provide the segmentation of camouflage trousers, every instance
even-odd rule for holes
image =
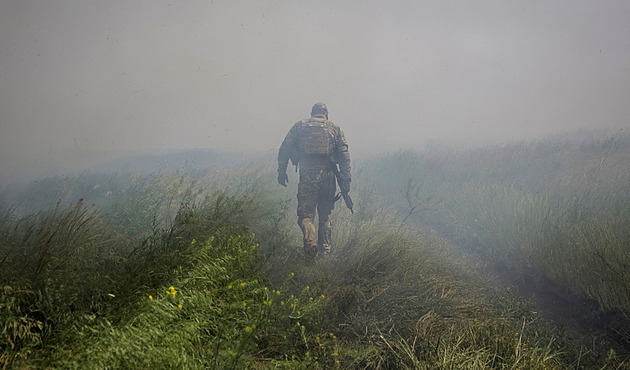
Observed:
[[[323,257],[329,256],[331,246],[331,227],[330,216],[334,207],[334,198],[336,190],[336,183],[335,176],[329,168],[329,166],[319,166],[300,167],[300,178],[297,195],[298,203],[297,211],[298,219],[298,223],[303,233],[303,248],[307,259],[314,259],[317,254]],[[314,222],[316,212],[318,217],[318,226],[317,231]]]

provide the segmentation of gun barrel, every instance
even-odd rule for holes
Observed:
[[[353,202],[348,193],[342,193],[342,195],[344,199],[344,201],[347,207],[351,212],[353,214],[354,214],[353,207]]]

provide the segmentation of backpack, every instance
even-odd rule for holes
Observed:
[[[333,141],[334,137],[330,125],[327,125],[325,120],[311,119],[307,119],[301,124],[298,131],[298,143],[297,147],[300,156],[307,155],[328,156],[332,155],[333,149]]]

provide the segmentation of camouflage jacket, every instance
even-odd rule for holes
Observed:
[[[287,134],[279,150],[278,157],[278,172],[285,172],[287,168],[289,159],[296,165],[301,162],[304,162],[305,157],[324,155],[331,165],[338,164],[342,179],[349,184],[351,176],[350,156],[348,150],[348,145],[341,129],[331,121],[325,119],[324,115],[314,115],[314,116],[300,120],[293,125]],[[323,142],[322,136],[327,138],[326,143],[328,146],[328,150],[321,150]],[[320,150],[320,154],[310,154],[307,152]],[[316,130],[310,129],[317,127],[322,130]]]

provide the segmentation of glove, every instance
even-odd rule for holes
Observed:
[[[288,176],[286,172],[286,171],[284,172],[278,172],[278,183],[283,186],[286,187],[288,182],[289,182]]]

